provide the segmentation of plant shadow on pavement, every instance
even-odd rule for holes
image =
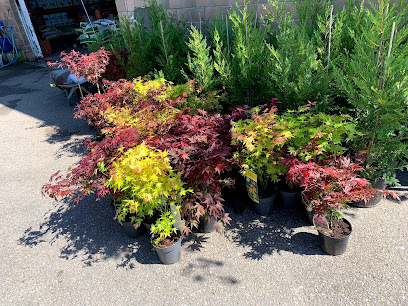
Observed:
[[[77,155],[83,153],[83,143],[86,137],[93,137],[95,130],[91,127],[82,119],[74,119],[75,106],[80,100],[76,92],[73,95],[73,105],[70,105],[64,91],[57,88],[50,87],[50,73],[52,69],[48,67],[40,67],[34,64],[28,63],[16,63],[0,71],[0,117],[14,111],[22,113],[38,120],[37,124],[28,129],[37,129],[40,133],[44,133],[46,138],[45,141],[51,144],[61,144],[62,146],[57,153],[57,158],[66,155]]]
[[[231,223],[226,232],[227,238],[238,246],[241,246],[248,250],[244,253],[244,257],[253,260],[260,260],[266,255],[280,254],[283,251],[303,255],[324,255],[318,244],[317,233],[309,233],[314,228],[307,221],[306,213],[299,208],[287,210],[279,208],[276,209],[267,217],[259,215],[250,209],[247,209],[244,214],[237,214],[231,211],[230,215],[232,219]]]
[[[34,247],[44,243],[54,244],[60,247],[60,257],[69,260],[78,259],[88,266],[103,260],[114,259],[118,260],[117,267],[133,269],[135,265],[135,261],[142,264],[160,264],[158,257],[152,249],[148,236],[144,235],[138,238],[128,238],[125,234],[118,222],[113,219],[114,215],[114,210],[110,207],[108,199],[97,200],[95,196],[89,196],[77,204],[67,201],[61,201],[56,204],[56,208],[51,210],[46,214],[42,223],[36,226],[29,227],[24,234],[19,240],[19,244],[27,246]]]
[[[40,224],[29,227],[18,241],[20,245],[35,247],[45,244],[55,245],[60,248],[60,257],[69,260],[79,260],[86,266],[91,266],[98,262],[112,259],[116,261],[118,268],[133,269],[139,264],[161,264],[150,243],[149,234],[136,238],[128,238],[117,221],[113,219],[115,213],[109,204],[111,199],[97,199],[94,194],[75,204],[67,200],[56,203],[55,207],[46,213],[44,219]],[[307,255],[323,254],[318,247],[316,235],[301,231],[296,233],[296,229],[306,225],[306,221],[302,218],[301,213],[295,210],[287,211],[280,210],[273,212],[270,217],[261,217],[248,210],[242,215],[232,213],[232,221],[225,233],[229,240],[233,241],[237,245],[251,248],[244,256],[250,259],[261,259],[265,255],[270,255],[284,251]],[[233,285],[239,283],[235,278],[219,275],[207,275],[204,270],[208,267],[222,267],[225,263],[203,257],[199,257],[182,269],[182,274],[192,277],[194,281],[203,281],[211,277],[222,283]],[[183,239],[183,251],[188,252],[199,252],[207,243],[209,235],[198,233],[192,233]]]
[[[92,194],[76,204],[69,200],[65,200],[56,203],[55,207],[46,213],[44,219],[40,224],[27,228],[18,242],[21,246],[38,247],[43,244],[57,245],[60,249],[60,257],[67,260],[80,260],[86,266],[91,266],[100,261],[112,259],[117,262],[117,268],[133,269],[138,264],[161,264],[151,244],[149,235],[145,234],[137,238],[128,238],[118,223],[114,218],[114,212],[110,205],[110,198],[98,199]],[[208,239],[208,235],[197,233],[192,233],[183,239],[183,250],[189,252],[199,252],[204,246]],[[208,259],[198,258],[198,264],[192,264],[196,268],[202,268],[209,265],[222,266],[224,263],[212,261]],[[221,281],[233,284],[237,282],[232,278],[225,277]]]
[[[160,261],[152,247],[149,235],[145,234],[137,238],[128,238],[118,223],[114,218],[114,212],[110,205],[110,198],[98,199],[93,194],[76,204],[69,200],[58,202],[54,208],[47,212],[43,220],[40,224],[27,228],[18,241],[19,245],[30,247],[40,247],[45,244],[49,244],[59,248],[60,258],[68,260],[76,260],[81,262],[86,266],[91,266],[96,263],[108,260],[114,260],[117,268],[134,269],[140,264],[161,265]],[[188,264],[182,261],[176,268],[183,275],[190,278],[194,281],[216,281],[228,285],[234,285],[240,282],[233,277],[227,276],[222,270],[208,276],[206,272],[206,268],[223,268],[223,262],[201,257],[190,259]],[[208,235],[197,233],[192,233],[183,239],[183,252],[198,252],[204,247],[208,239]]]
[[[94,137],[95,131],[90,128],[87,134],[89,135],[84,135],[84,131],[78,131],[80,130],[73,131],[62,129],[54,126],[55,133],[50,134],[47,140],[48,143],[53,144],[59,143],[60,147],[56,153],[56,157],[59,158],[66,156],[83,156],[86,150],[85,141],[88,138],[94,141]]]
[[[230,213],[231,219],[231,223],[226,232],[228,239],[237,245],[249,249],[244,255],[245,258],[260,260],[266,255],[278,254],[283,251],[303,255],[325,255],[318,243],[317,232],[309,223],[303,208],[300,204],[296,209],[288,210],[283,209],[279,206],[267,217],[260,216],[254,212],[251,202],[247,196],[241,192],[240,198],[247,208],[244,214],[237,214],[229,206],[227,209]],[[396,171],[397,178],[399,179],[401,186],[386,188],[398,192],[402,201],[397,201],[388,196],[387,199],[397,204],[404,205],[408,197],[408,171]],[[358,212],[358,208],[352,208],[342,212],[347,219],[355,219]]]
[[[190,263],[185,267],[181,271],[180,275],[184,277],[188,277],[192,279],[196,282],[200,282],[210,281],[212,282],[217,281],[223,284],[228,285],[237,285],[240,281],[234,277],[230,276],[226,276],[225,273],[220,273],[223,275],[216,275],[219,273],[209,273],[209,269],[218,268],[222,268],[225,264],[221,261],[208,259],[202,257],[198,257],[194,263]]]
[[[204,248],[204,244],[207,243],[209,237],[206,234],[193,232],[188,234],[190,235],[184,237],[183,240],[183,244],[187,251],[193,252],[197,251],[201,251],[202,248]]]

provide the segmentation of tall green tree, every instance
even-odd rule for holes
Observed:
[[[235,8],[229,14],[227,23],[228,29],[228,41],[223,40],[221,35],[226,32],[221,29],[215,28],[213,37],[215,46],[215,67],[220,76],[220,80],[222,85],[230,95],[231,102],[234,104],[245,104],[254,105],[265,103],[269,97],[265,95],[268,84],[266,67],[265,62],[267,58],[266,39],[266,33],[262,31],[259,19],[256,12],[256,6],[251,7],[248,5],[251,1],[244,1],[242,8],[237,2]]]
[[[187,66],[193,78],[195,78],[199,88],[200,92],[206,92],[214,90],[217,84],[217,80],[214,74],[214,65],[210,49],[210,47],[208,46],[206,37],[196,28],[193,25],[190,29],[190,36],[189,40],[187,44],[190,51],[187,56]],[[189,80],[191,78],[184,72],[185,77]]]
[[[356,32],[351,24],[347,27],[355,45],[354,50],[342,55],[341,65],[335,69],[335,73],[339,87],[347,97],[354,110],[359,130],[364,134],[355,144],[354,149],[358,151],[364,151],[365,161],[365,177],[373,181],[383,178],[390,183],[397,183],[395,176],[395,170],[405,165],[408,157],[408,132],[407,125],[408,111],[407,107],[408,69],[408,45],[407,6],[402,3],[395,4],[387,0],[378,0],[378,2],[369,2],[370,8],[364,10],[363,19],[361,23],[361,31]]]
[[[327,104],[331,94],[330,87],[331,74],[327,63],[329,39],[331,43],[337,36],[329,36],[329,30],[334,28],[331,17],[330,1],[325,5],[319,0],[306,0],[302,4],[298,1],[294,7],[298,10],[299,22],[294,21],[295,10],[288,8],[287,4],[270,0],[273,9],[268,9],[264,21],[270,41],[267,48],[270,54],[269,67],[268,71],[270,80],[270,95],[279,99],[282,103],[281,109],[294,109],[311,101],[316,101],[321,104]]]

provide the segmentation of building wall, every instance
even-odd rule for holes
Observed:
[[[34,59],[34,55],[26,35],[22,24],[17,11],[17,5],[15,0],[0,0],[0,20],[5,24],[7,19],[8,26],[12,26],[13,36],[14,34],[14,40],[18,51],[23,51],[25,56],[32,61]]]
[[[188,25],[192,23],[195,24],[200,23],[200,16],[202,20],[211,20],[219,13],[225,16],[232,6],[235,6],[236,0],[157,0],[162,3],[165,9],[174,14],[179,19],[185,19]],[[144,0],[116,0],[116,4],[119,15],[124,15],[133,16],[135,8],[140,8],[146,6]],[[268,0],[259,0],[257,9],[259,14],[263,14],[264,12],[263,5],[270,7],[268,4]],[[339,7],[343,7],[346,0],[334,0],[333,2]],[[243,4],[245,0],[238,0],[238,4]],[[292,1],[288,0],[286,1],[290,3]],[[254,4],[256,1],[252,1]]]

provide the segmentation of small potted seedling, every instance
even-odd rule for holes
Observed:
[[[169,211],[163,213],[159,219],[151,226],[151,242],[160,260],[164,264],[173,264],[179,261],[181,257],[181,246],[182,236],[180,230],[174,226],[175,222],[173,213]]]

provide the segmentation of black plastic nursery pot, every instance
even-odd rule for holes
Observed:
[[[259,203],[254,203],[254,207],[256,212],[261,215],[264,216],[265,216],[269,215],[272,211],[274,204],[276,196],[276,193],[273,194],[273,195],[267,198],[261,198],[259,199]]]
[[[343,254],[346,251],[348,243],[348,240],[352,232],[352,228],[351,223],[347,220],[343,218],[344,219],[342,220],[348,224],[350,229],[350,233],[346,236],[342,237],[332,237],[327,235],[322,231],[318,230],[318,238],[319,244],[322,250],[327,254],[335,256]]]
[[[126,235],[131,238],[136,238],[142,235],[142,228],[143,227],[139,226],[135,228],[134,223],[130,222],[124,222],[123,221],[122,226]]]
[[[309,222],[309,224],[314,225],[313,219],[315,212],[313,210],[309,210],[307,205],[306,203],[306,199],[305,201],[304,196],[301,192],[301,200],[303,204],[304,210],[306,214],[307,219]]]
[[[305,208],[307,219],[311,225],[315,224],[313,222],[314,213],[313,211],[309,211],[305,206]]]
[[[149,234],[150,234],[151,230],[151,228],[152,224],[150,223],[148,223],[142,222],[143,225]]]
[[[155,211],[153,214],[153,215],[145,217],[145,218],[142,222],[143,225],[149,234],[151,233],[151,228],[152,224],[156,222],[157,218],[158,220],[160,216],[160,212],[159,211]]]
[[[378,194],[373,196],[369,201],[365,202],[366,201],[350,202],[349,205],[351,206],[359,208],[370,208],[375,206],[378,205],[382,198],[383,198],[382,193],[378,193]]]
[[[282,207],[286,209],[293,209],[296,207],[299,197],[299,192],[297,191],[291,191],[279,190],[280,197],[281,201]]]
[[[373,196],[369,201],[365,202],[366,201],[361,201],[353,202],[349,203],[349,205],[354,207],[361,208],[370,208],[375,206],[382,200],[383,196],[381,192],[379,192],[379,193]],[[380,179],[382,180],[377,180],[373,185],[374,188],[377,188],[383,190],[386,188],[386,184],[384,180]]]
[[[153,245],[154,234],[152,234],[151,237],[151,242],[159,258],[162,263],[167,265],[176,263],[180,260],[181,256],[181,245],[182,237],[181,235],[177,242],[172,245],[168,247],[164,248],[159,247],[154,244]]]
[[[215,231],[215,222],[216,222],[215,218],[211,217],[212,218],[202,218],[199,223],[198,230],[201,233],[211,233],[211,232]]]

